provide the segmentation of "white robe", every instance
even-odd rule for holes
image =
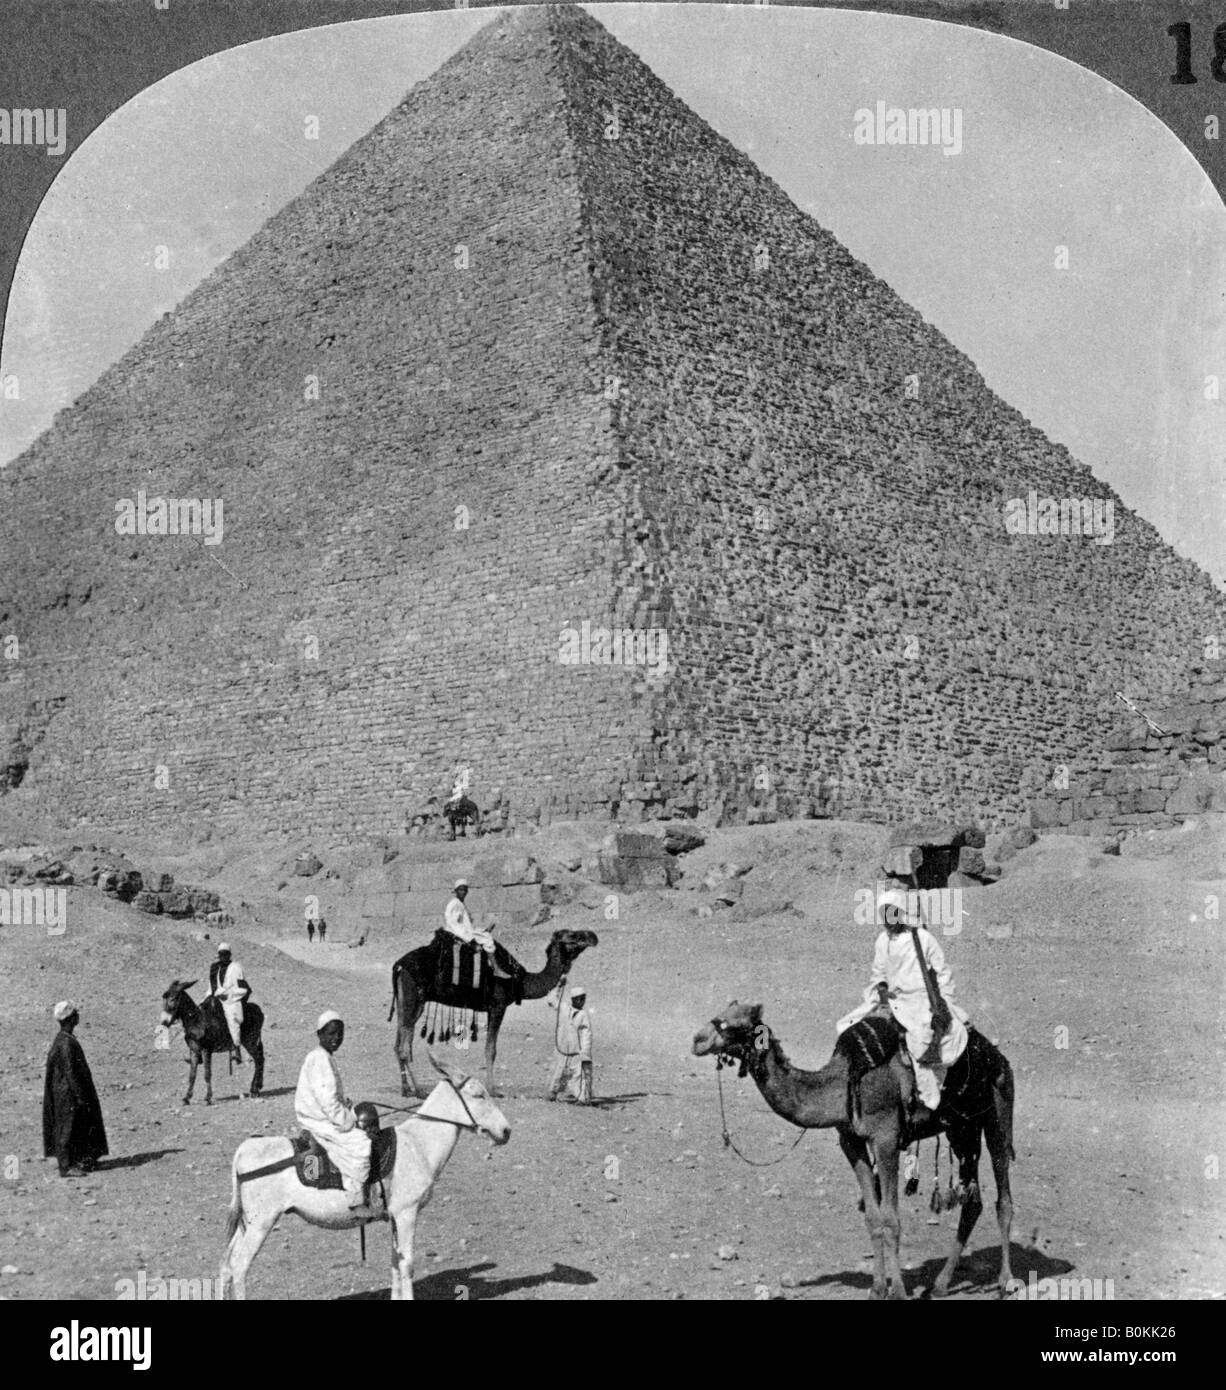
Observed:
[[[556,1096],[564,1087],[577,1099],[591,1100],[590,1080],[583,1075],[582,1063],[592,1063],[592,1039],[590,1018],[586,1009],[578,1009],[564,1005],[558,1024],[555,1045],[555,1058],[549,1085],[549,1093]]]
[[[221,1003],[233,1044],[237,1049],[239,1045],[244,1003],[249,993],[240,986],[244,975],[243,968],[238,961],[232,960],[225,970],[218,972],[218,982],[213,994]]]
[[[958,1059],[967,1045],[967,1013],[954,1002],[954,980],[940,946],[926,928],[919,927],[918,935],[923,953],[951,1015],[951,1023],[940,1043],[940,1065],[934,1068],[919,1062],[933,1039],[931,1006],[909,928],[892,935],[884,929],[877,938],[869,984],[864,993],[864,1003],[837,1022],[837,1034],[873,1012],[879,1002],[878,983],[887,985],[886,1002],[896,1020],[906,1031],[907,1048],[915,1065],[923,1099],[927,1101],[933,1097],[933,1084],[938,1087],[948,1066]]]
[[[332,1054],[320,1045],[308,1054],[302,1066],[295,1095],[295,1111],[299,1124],[317,1138],[350,1187],[365,1182],[369,1173],[370,1139],[358,1125],[354,1110],[344,1095],[343,1084]]]
[[[457,897],[452,896],[445,909],[445,929],[463,942],[477,941],[485,952],[492,953],[495,945],[493,938],[488,932],[475,928],[465,904]]]

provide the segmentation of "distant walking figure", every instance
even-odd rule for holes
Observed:
[[[308,919],[306,925],[309,942],[313,942],[315,933],[315,924],[314,919]]]
[[[325,939],[327,924],[325,919],[322,917],[317,920],[316,925],[319,938],[322,944]]]
[[[92,1170],[98,1158],[109,1153],[100,1104],[89,1067],[80,1043],[72,1036],[79,1019],[79,1012],[72,1001],[64,1001],[56,1005],[52,1015],[61,1027],[47,1057],[43,1110],[44,1151],[47,1157],[56,1156],[61,1177],[67,1177],[75,1164],[84,1174]]]

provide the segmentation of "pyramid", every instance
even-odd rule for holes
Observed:
[[[476,799],[515,826],[547,815],[921,818],[973,813],[994,825],[1020,813],[1055,765],[1101,745],[1116,691],[1180,671],[1223,624],[1223,606],[1206,577],[1078,463],[989,390],[971,363],[581,9],[518,9],[493,21],[163,318],[0,476],[0,635],[20,639],[0,690],[0,779],[15,804],[121,827],[279,831],[341,838],[398,832],[467,767]],[[1115,539],[1008,534],[1003,504],[1030,495],[1111,499]],[[150,498],[223,500],[224,538],[117,533],[117,504]]]

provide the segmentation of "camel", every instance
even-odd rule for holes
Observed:
[[[388,1018],[397,1017],[395,1050],[401,1078],[402,1096],[421,1095],[412,1071],[413,1034],[417,1023],[430,997],[429,992],[435,975],[436,947],[432,944],[410,951],[394,963],[392,973],[393,1002]],[[528,1000],[543,999],[567,977],[574,961],[583,951],[598,944],[596,933],[585,929],[561,929],[553,933],[547,948],[545,969],[536,974],[528,973],[521,980],[523,998]],[[485,1083],[492,1095],[497,1095],[493,1082],[499,1032],[507,1009],[514,1000],[513,981],[495,977],[491,1006],[488,1012],[485,1045]]]
[[[196,1005],[187,992],[196,982],[174,980],[162,997],[161,1025],[168,1028],[178,1021],[183,1023],[184,1038],[190,1053],[190,1069],[187,1090],[182,1099],[184,1105],[190,1105],[200,1062],[204,1061],[207,1106],[212,1104],[211,1064],[213,1052],[230,1052],[231,1038],[224,1015],[211,996],[204,1007]],[[249,1095],[256,1098],[263,1092],[264,1051],[261,1039],[264,1015],[260,1007],[247,1000],[244,1007],[240,1036],[241,1045],[250,1054],[255,1068]]]
[[[915,1140],[946,1132],[958,1162],[963,1201],[952,1248],[931,1289],[930,1297],[945,1297],[965,1246],[982,1210],[978,1173],[982,1138],[987,1140],[998,1195],[996,1206],[1001,1238],[1000,1296],[1005,1298],[1010,1284],[1010,1238],[1012,1215],[1009,1172],[1013,1151],[1013,1077],[1008,1060],[981,1035],[973,1039],[976,1055],[986,1059],[991,1098],[983,1112],[966,1118],[941,1109],[934,1113],[920,1107],[918,1121],[909,1115],[913,1078],[908,1064],[896,1050],[885,1064],[866,1071],[859,1084],[859,1101],[853,1105],[848,1058],[837,1044],[833,1058],[819,1071],[802,1071],[791,1064],[763,1018],[762,1004],[744,1005],[734,1000],[696,1034],[691,1048],[696,1056],[716,1055],[718,1064],[740,1063],[742,1077],[748,1070],[771,1110],[801,1128],[834,1128],[859,1184],[875,1261],[871,1298],[889,1297],[908,1298],[899,1260],[898,1172],[900,1151]],[[870,1144],[876,1160],[876,1177],[870,1159]]]
[[[443,1077],[417,1111],[395,1128],[397,1143],[394,1167],[384,1183],[393,1242],[391,1299],[413,1300],[413,1244],[417,1218],[464,1130],[484,1133],[496,1146],[508,1142],[511,1126],[478,1080],[464,1075],[430,1057]],[[218,1298],[223,1298],[232,1281],[235,1300],[246,1299],[246,1272],[280,1217],[291,1210],[312,1225],[341,1231],[365,1224],[348,1206],[348,1195],[341,1189],[320,1190],[302,1185],[295,1172],[291,1141],[285,1137],[252,1137],[241,1142],[232,1161],[232,1196],[226,1228],[227,1247],[220,1268]]]

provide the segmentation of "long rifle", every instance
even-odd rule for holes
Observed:
[[[936,981],[922,948],[918,933],[918,928],[911,920],[908,912],[908,925],[933,1016],[933,1036],[922,1060],[927,1064],[940,1062],[940,1042],[952,1023],[952,1015],[940,992]]]

